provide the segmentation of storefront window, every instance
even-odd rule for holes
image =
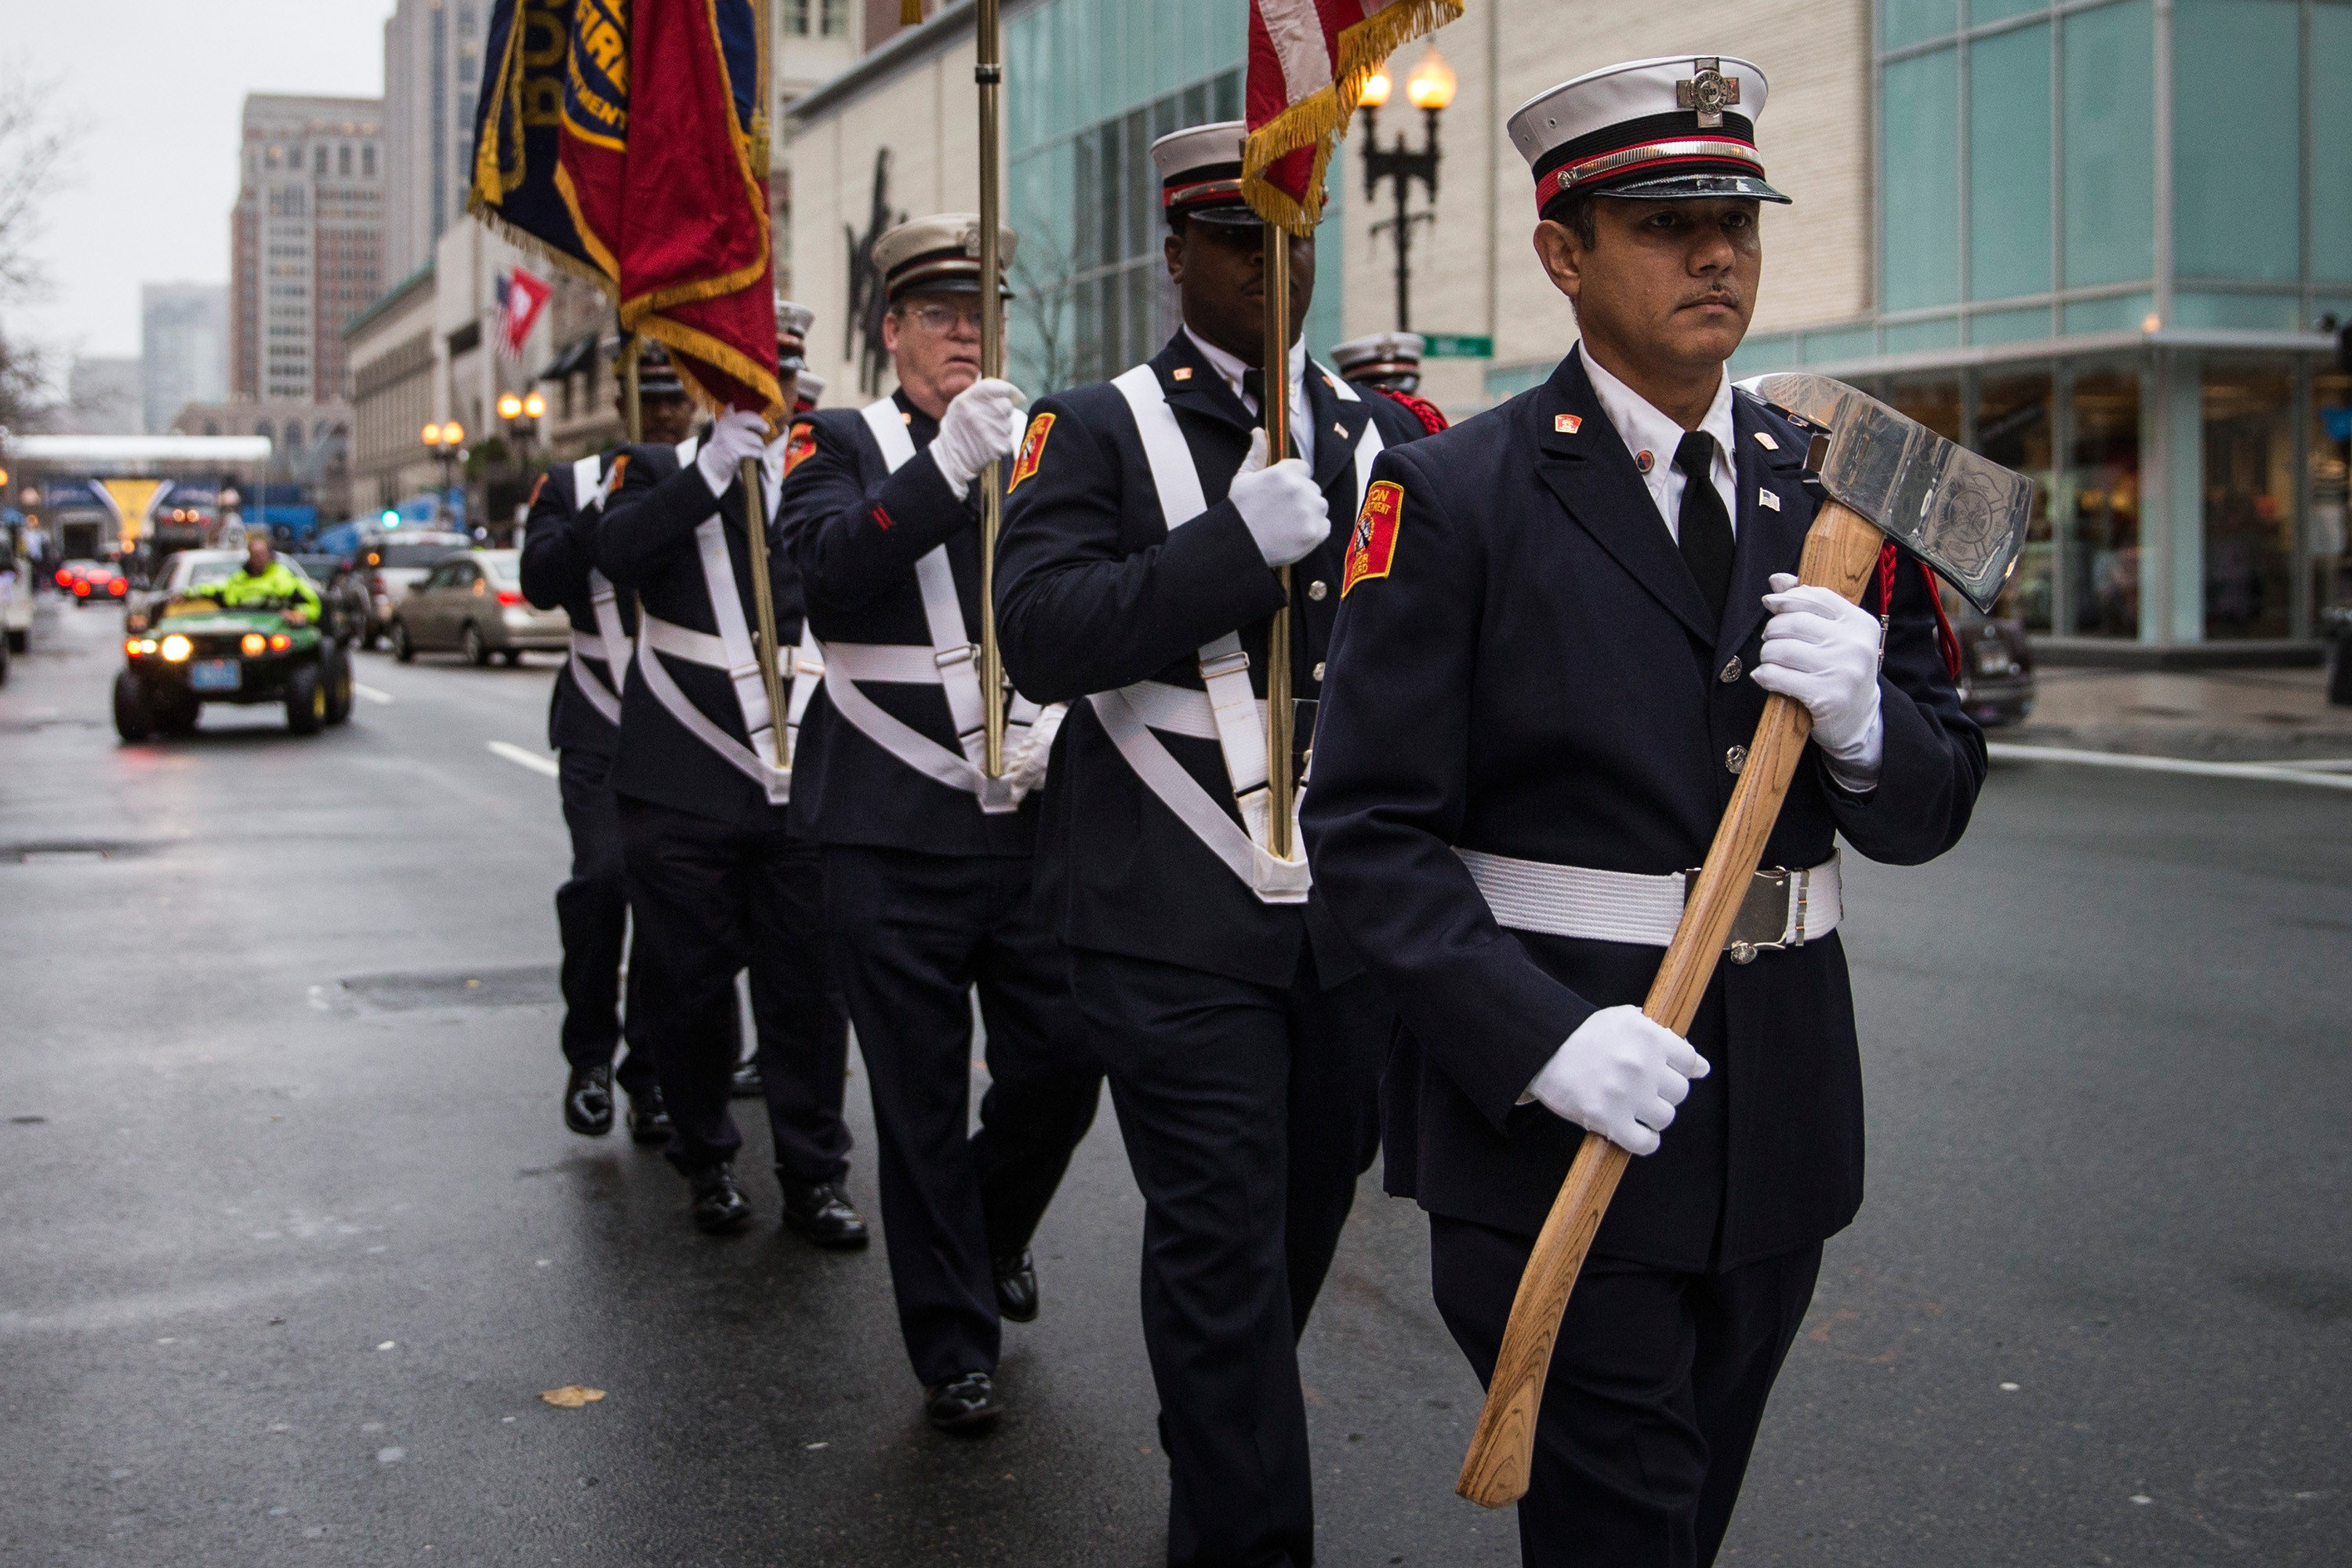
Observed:
[[[2284,369],[2217,366],[2207,370],[2202,382],[2202,485],[2206,637],[2212,639],[2287,637],[2291,628],[2290,578],[2294,531],[2293,378]]]
[[[2054,477],[2052,378],[2045,374],[1986,378],[1979,390],[1976,449],[1989,458],[2029,478],[2036,487],[2026,543],[1997,612],[2022,621],[2031,631],[2046,633],[2052,629],[2055,557],[2049,510]]]
[[[2133,371],[2116,370],[2083,373],[2073,382],[2073,431],[2069,459],[2072,492],[2067,548],[2070,630],[2076,635],[2129,637],[2138,635],[2140,613],[2140,379]]]
[[[2347,504],[2352,493],[2352,375],[2331,373],[2314,377],[2315,425],[2311,437],[2311,510],[2307,532],[2315,629],[2324,635],[2328,629],[2319,616],[2333,607],[2352,605],[2352,557],[2347,557]]]
[[[2063,157],[2064,285],[2074,289],[2140,279],[2152,276],[2154,226],[2153,14],[2147,0],[2125,0],[2066,15],[2063,25]]]
[[[2300,274],[2299,167],[2303,131],[2295,83],[2301,68],[2301,7],[2285,0],[2175,0],[2173,124],[2175,267],[2181,277],[2293,282]]]
[[[1883,166],[1882,260],[1885,310],[1900,310],[1957,302],[1959,295],[1959,129],[1958,50],[1948,47],[1885,65],[1882,81]]]

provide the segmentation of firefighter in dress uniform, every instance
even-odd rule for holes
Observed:
[[[1508,125],[1538,185],[1537,255],[1575,310],[1581,340],[1545,384],[1381,463],[1352,545],[1304,823],[1318,889],[1402,1016],[1387,1081],[1387,1186],[1429,1213],[1434,1300],[1481,1380],[1490,1377],[1523,1266],[1586,1129],[1635,1153],[1567,1304],[1543,1395],[1518,1529],[1528,1564],[1706,1564],[1722,1542],[1769,1390],[1811,1295],[1825,1238],[1849,1223],[1862,1197],[1863,1124],[1856,1033],[1842,946],[1836,835],[1873,860],[1916,864],[1950,848],[1966,826],[1987,763],[1940,652],[1934,589],[1916,562],[1891,572],[1882,668],[1880,616],[1793,576],[1816,503],[1803,483],[1807,436],[1729,382],[1725,364],[1747,329],[1761,269],[1758,204],[1777,201],[1753,142],[1767,82],[1749,61],[1685,57],[1612,67],[1538,95]],[[1705,859],[1769,691],[1809,709],[1812,735],[1762,860],[1802,873],[1756,893],[1780,916],[1783,942],[1730,951],[1684,1041],[1640,1013],[1683,905],[1683,873]]]
[[[1332,346],[1331,360],[1341,377],[1358,386],[1409,395],[1417,393],[1426,341],[1422,334],[1406,331],[1384,331],[1360,337]]]
[[[594,567],[594,539],[615,449],[547,469],[535,485],[528,510],[520,567],[522,593],[540,609],[564,608],[572,624],[572,652],[552,687],[548,741],[560,756],[559,790],[572,847],[572,874],[555,893],[565,1014],[560,1038],[569,1068],[563,1100],[564,1122],[575,1133],[602,1137],[613,1128],[614,1081],[629,1094],[628,1128],[637,1143],[666,1142],[671,1132],[644,1031],[654,962],[644,943],[629,957],[625,1015],[619,1013],[628,911],[616,808],[607,780],[618,739],[622,686],[635,627],[635,606]],[[639,357],[640,399],[645,435],[655,444],[673,444],[691,434],[695,407],[660,345],[646,344]],[[616,1067],[614,1056],[625,1030],[632,1043]]]
[[[811,703],[794,767],[793,824],[824,846],[827,926],[871,1085],[878,1144],[881,1206],[902,1332],[933,1426],[950,1430],[982,1430],[997,1419],[1001,1319],[1028,1322],[1039,1310],[1030,1239],[1096,1110],[1101,1075],[1069,999],[1066,953],[1033,909],[1031,876],[1039,805],[1034,795],[1062,714],[1008,692],[1004,777],[983,777],[981,691],[974,642],[981,626],[980,470],[1012,455],[1020,428],[1014,386],[979,375],[979,226],[972,214],[917,218],[881,236],[873,252],[887,301],[882,328],[898,389],[862,409],[819,410],[796,426],[785,524],[824,662],[824,687]],[[968,1130],[974,986],[985,1028],[988,1077],[977,1133]],[[1016,239],[1004,228],[1001,254],[1009,263]]]
[[[1285,599],[1276,567],[1294,568],[1293,689],[1300,745],[1309,739],[1349,524],[1377,453],[1426,434],[1423,422],[1394,400],[1361,394],[1309,359],[1298,339],[1313,285],[1314,245],[1292,243],[1293,349],[1275,385],[1286,388],[1298,455],[1268,463],[1261,430],[1265,229],[1238,195],[1243,125],[1224,121],[1174,133],[1153,144],[1183,323],[1156,357],[1115,379],[1040,400],[1013,472],[998,572],[1007,668],[1024,690],[1071,703],[1051,784],[1039,876],[1059,935],[1073,948],[1074,992],[1105,1062],[1135,1178],[1146,1200],[1141,1310],[1172,1473],[1169,1554],[1173,1564],[1308,1563],[1313,1532],[1307,1428],[1294,1352],[1378,1137],[1377,1085],[1391,1016],[1310,892],[1303,857],[1275,858],[1267,844],[1265,692],[1270,618]]]
[[[619,588],[640,595],[639,645],[623,692],[620,741],[612,773],[637,935],[657,959],[667,997],[647,1032],[675,1131],[667,1154],[689,1182],[693,1223],[709,1235],[741,1230],[753,1213],[731,1170],[741,1140],[727,1104],[736,1064],[734,975],[749,969],[759,1073],[769,1112],[784,1225],[822,1247],[862,1247],[868,1233],[845,1190],[850,1135],[842,1120],[847,1023],[827,982],[821,872],[815,847],[788,826],[789,774],[775,765],[772,725],[794,723],[815,678],[803,655],[799,583],[774,529],[788,435],[770,439],[759,416],[730,410],[699,442],[634,447],[614,462],[620,472],[597,532],[597,563]],[[755,616],[740,464],[760,459],[774,617],[787,672],[787,713],[772,714],[753,647]],[[780,300],[777,314],[782,399],[788,408],[807,310]]]

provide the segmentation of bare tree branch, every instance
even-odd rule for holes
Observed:
[[[1012,270],[1016,292],[1013,315],[1024,330],[1013,345],[1020,383],[1032,397],[1061,389],[1076,378],[1074,327],[1069,310],[1077,262],[1050,229],[1034,237],[1025,237]]]
[[[32,247],[42,229],[47,199],[66,175],[74,127],[49,112],[58,89],[58,81],[37,79],[14,67],[0,71],[0,306],[39,297],[47,281]]]

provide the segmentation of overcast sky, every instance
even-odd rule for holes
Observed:
[[[148,280],[227,281],[229,216],[236,194],[239,115],[244,96],[251,91],[374,96],[382,91],[382,31],[392,0],[0,0],[0,34],[9,63],[36,81],[55,81],[57,110],[81,127],[71,168],[52,205],[38,247],[54,284],[46,304],[11,314],[7,325],[68,353],[135,355],[140,351],[139,285]]]

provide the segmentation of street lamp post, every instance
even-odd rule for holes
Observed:
[[[448,508],[450,492],[455,489],[455,468],[466,434],[461,423],[453,419],[445,423],[427,423],[421,432],[424,444],[441,463],[443,473],[441,509],[446,511]],[[447,518],[436,519],[446,526]]]
[[[1385,68],[1368,80],[1360,100],[1366,138],[1364,156],[1368,198],[1377,201],[1383,180],[1392,184],[1396,216],[1373,225],[1371,232],[1393,231],[1396,254],[1396,324],[1398,331],[1409,331],[1412,231],[1414,224],[1433,221],[1434,213],[1408,214],[1408,196],[1414,180],[1423,183],[1433,205],[1437,192],[1439,114],[1452,102],[1457,82],[1454,74],[1433,46],[1406,84],[1407,100],[1424,113],[1424,143],[1419,151],[1409,150],[1403,132],[1397,134],[1392,151],[1380,149],[1377,110],[1386,103],[1392,87]]]
[[[527,479],[530,470],[530,447],[537,432],[537,424],[546,410],[545,399],[540,392],[533,390],[520,395],[511,390],[501,394],[497,403],[497,411],[508,428],[509,448],[513,453],[518,479]],[[516,521],[520,521],[519,508]]]

